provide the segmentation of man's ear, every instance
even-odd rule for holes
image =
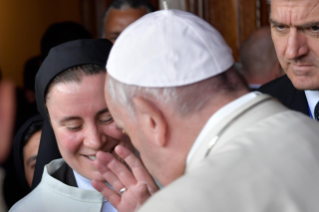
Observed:
[[[160,109],[157,107],[151,102],[150,101],[140,97],[134,97],[133,102],[135,114],[137,121],[144,132],[145,136],[146,134],[154,144],[160,146],[165,146],[167,141],[166,139],[167,127],[168,127],[167,122]]]

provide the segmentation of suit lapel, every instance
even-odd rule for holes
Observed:
[[[288,107],[293,110],[302,112],[304,114],[308,116],[309,116],[308,103],[305,94],[305,92],[303,91],[298,90],[294,88],[294,95],[290,98],[290,102],[288,103]]]

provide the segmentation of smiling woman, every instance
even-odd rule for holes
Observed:
[[[63,72],[56,77],[49,86],[46,98],[46,103],[52,125],[57,141],[61,155],[72,168],[82,176],[88,179],[97,179],[104,180],[93,165],[93,161],[95,160],[95,156],[98,151],[112,152],[115,146],[119,144],[124,138],[122,133],[116,129],[111,115],[107,108],[104,98],[104,83],[106,72],[103,66],[89,64],[74,67]]]
[[[36,168],[33,186],[37,186],[31,193],[12,207],[10,211],[104,211],[117,211],[98,191],[91,186],[91,180],[95,179],[103,181],[103,177],[93,165],[98,151],[109,152],[117,157],[113,150],[119,144],[133,149],[129,139],[117,129],[104,99],[104,83],[106,75],[105,64],[112,45],[107,39],[89,39],[69,42],[53,48],[43,63],[36,78],[36,98],[39,111],[44,118],[44,123]],[[63,159],[55,159],[59,157],[58,153],[62,154]],[[42,180],[39,174],[39,170],[43,171]],[[42,181],[37,185],[36,178]],[[42,163],[47,164],[43,170]]]

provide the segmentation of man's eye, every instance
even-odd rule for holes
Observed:
[[[276,29],[279,31],[282,31],[286,29],[286,27],[282,25],[278,25],[277,27],[276,25]]]
[[[319,26],[312,26],[311,29],[313,32],[319,32]]]

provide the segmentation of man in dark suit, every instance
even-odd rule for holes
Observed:
[[[303,1],[299,0],[294,1],[278,0],[269,0],[271,7],[270,19],[272,36],[279,61],[286,74],[287,75],[271,82],[260,88],[261,92],[267,93],[277,98],[286,106],[291,109],[299,111],[317,120],[319,119],[319,47],[319,8],[315,6],[319,3],[315,0],[307,0]]]
[[[285,106],[293,110],[295,110],[303,113],[308,116],[310,116],[307,99],[304,91],[296,89],[286,74],[285,76],[284,76],[269,83],[268,83],[260,88],[259,91],[269,94],[281,101]]]

